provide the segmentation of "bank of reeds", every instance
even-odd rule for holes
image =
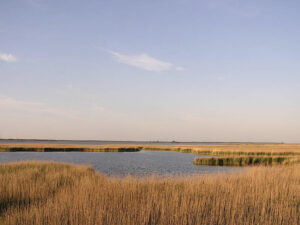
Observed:
[[[237,155],[266,156],[288,156],[286,155],[293,156],[300,155],[300,144],[224,144],[220,145],[166,145],[162,145],[142,146],[144,150],[152,150],[173,151],[184,152],[205,155]]]
[[[93,145],[53,144],[41,144],[19,143],[12,143],[10,144],[0,144],[0,152],[21,151],[53,152],[58,151],[66,152],[79,151],[108,152],[131,152],[143,150],[170,151],[175,151],[185,153],[191,153],[205,155],[209,155],[224,156],[228,155],[237,156],[300,156],[300,144],[238,144],[216,145],[136,145],[126,144],[120,145],[116,144],[106,145]]]
[[[65,146],[57,145],[44,145],[46,146],[40,145],[28,145],[24,144],[26,145],[0,145],[0,152],[136,152],[141,150],[143,148],[139,147],[105,147],[93,146],[95,147],[87,146],[71,146],[71,147],[64,145]]]
[[[247,157],[222,157],[202,158],[195,158],[193,162],[196,165],[200,165],[221,166],[261,166],[259,165],[267,166],[288,164],[295,163],[297,162],[296,158],[282,157],[253,157],[249,156]]]
[[[183,224],[195,225],[200,224],[262,224],[266,225],[287,224],[299,224],[300,197],[299,184],[300,179],[299,166],[251,168],[242,173],[222,175],[210,175],[190,177],[170,177],[164,178],[156,177],[136,178],[132,177],[120,178],[107,177],[94,172],[91,168],[66,164],[39,162],[20,162],[0,165],[0,224],[50,224],[67,224],[71,225],[84,224],[108,224],[112,225],[119,224],[129,225],[138,224],[162,224],[166,225]]]
[[[198,151],[194,152],[197,154],[208,155],[214,155],[218,156],[219,155],[223,155],[246,156],[289,156],[300,155],[300,150],[299,148],[299,152],[245,152],[241,152],[231,151],[233,152],[227,151],[219,151],[221,150],[215,151]]]

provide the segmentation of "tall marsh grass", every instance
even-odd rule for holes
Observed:
[[[143,148],[136,146],[138,147],[122,146],[110,146],[112,147],[104,146],[96,146],[70,145],[66,145],[48,144],[44,145],[38,144],[5,144],[1,145],[0,143],[0,152],[137,152],[141,150]]]
[[[120,145],[116,144],[106,145],[90,145],[46,144],[15,143],[5,144],[0,144],[0,152],[11,152],[22,151],[53,152],[57,151],[64,152],[78,151],[109,152],[134,152],[142,150],[171,151],[175,151],[185,153],[193,153],[195,154],[225,156],[223,155],[254,156],[300,156],[300,144],[238,144],[216,145],[144,145],[124,144]]]
[[[212,158],[195,158],[193,162],[196,165],[201,165],[222,166],[249,166],[256,165],[254,166],[261,165],[268,166],[275,165],[288,164],[293,162],[292,158],[284,157],[216,157]]]
[[[191,225],[195,224],[262,224],[266,225],[287,224],[299,224],[300,214],[300,167],[298,166],[252,168],[237,174],[197,176],[193,177],[151,177],[139,178],[131,177],[121,178],[107,177],[95,172],[88,167],[48,162],[21,162],[0,165],[0,224],[67,224],[71,225],[86,224],[134,225],[159,224],[168,225],[187,224]]]

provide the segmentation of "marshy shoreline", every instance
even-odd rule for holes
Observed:
[[[0,224],[10,225],[17,224],[23,225],[40,224],[67,224],[71,225],[84,224],[116,225],[123,224],[129,225],[142,224],[166,225],[183,224],[195,225],[200,224],[239,224],[251,225],[256,224],[272,225],[283,224],[298,224],[300,220],[300,164],[280,163],[287,159],[299,160],[300,145],[252,145],[180,146],[142,146],[126,145],[86,146],[26,144],[19,144],[0,144],[0,152],[60,152],[137,152],[142,150],[173,151],[185,153],[204,154],[213,156],[206,158],[195,158],[194,164],[209,165],[251,166],[244,171],[218,174],[205,174],[189,176],[128,176],[122,177],[108,176],[96,171],[91,167],[66,163],[43,161],[24,161],[0,164]]]
[[[168,151],[177,151],[185,153],[203,154],[214,155],[300,155],[300,144],[233,144],[211,145],[147,145],[125,144],[117,144],[95,145],[71,144],[51,144],[29,143],[0,143],[0,152],[19,151],[35,151],[39,152],[48,151],[103,151],[111,152],[118,151],[136,151],[145,150]]]
[[[0,144],[0,152],[138,152],[142,150],[149,151],[174,151],[182,153],[190,153],[202,155],[211,155],[211,158],[195,158],[193,162],[196,165],[225,166],[255,166],[262,165],[267,166],[278,165],[293,164],[300,163],[300,144],[239,144],[217,145],[144,145],[122,144],[96,145],[83,145],[61,144],[53,144],[9,143],[7,144]]]
[[[153,176],[138,178],[130,176],[123,178],[109,177],[95,171],[89,167],[62,163],[31,161],[24,162],[0,164],[0,224],[68,224],[72,225],[79,224],[117,224],[158,224],[170,225],[179,224],[263,224],[267,225],[286,224],[295,224],[299,223],[300,198],[299,191],[300,169],[299,165],[280,167],[263,167],[251,168],[242,173],[238,173],[218,175],[206,175],[190,177],[157,177]]]
[[[299,157],[293,157],[271,156],[249,156],[243,157],[223,157],[201,158],[195,158],[193,162],[195,166],[196,165],[200,165],[219,166],[265,166],[284,165],[295,164],[299,163]]]

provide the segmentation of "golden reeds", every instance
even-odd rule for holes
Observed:
[[[95,145],[85,145],[63,144],[49,144],[15,143],[1,144],[0,142],[0,151],[38,151],[42,152],[47,151],[91,151],[100,152],[104,151],[109,152],[128,151],[151,150],[176,151],[187,153],[191,153],[213,155],[300,155],[300,144],[236,144],[214,145],[145,145],[123,144]]]
[[[295,157],[278,157],[274,156],[266,157],[248,156],[244,156],[242,157],[223,157],[203,158],[195,158],[193,162],[196,165],[200,165],[221,166],[257,166],[261,165],[266,166],[279,165],[283,165],[295,163],[299,163],[293,159],[299,159]]]
[[[22,163],[4,164],[0,165],[0,223],[7,224],[77,224],[125,224],[162,224],[166,225],[185,224],[262,224],[266,225],[283,224],[299,224],[300,214],[300,179],[299,166],[251,168],[242,173],[234,174],[211,175],[187,177],[153,177],[137,178],[133,177],[119,178],[107,177],[94,172],[91,168],[67,164],[40,162],[20,162]]]

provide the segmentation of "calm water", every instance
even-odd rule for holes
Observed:
[[[203,166],[199,166],[193,165],[193,159],[200,156],[189,153],[184,153],[165,151],[143,151],[139,152],[117,153],[104,152],[106,153],[92,152],[58,152],[54,153],[48,152],[0,152],[0,163],[24,160],[44,160],[75,163],[75,164],[80,164],[91,165],[96,170],[109,175],[116,175],[120,176],[129,174],[134,175],[149,175],[153,174],[162,175],[168,175],[172,174],[177,175],[189,174],[187,175],[197,174],[214,173],[236,171],[242,170],[238,168]]]

